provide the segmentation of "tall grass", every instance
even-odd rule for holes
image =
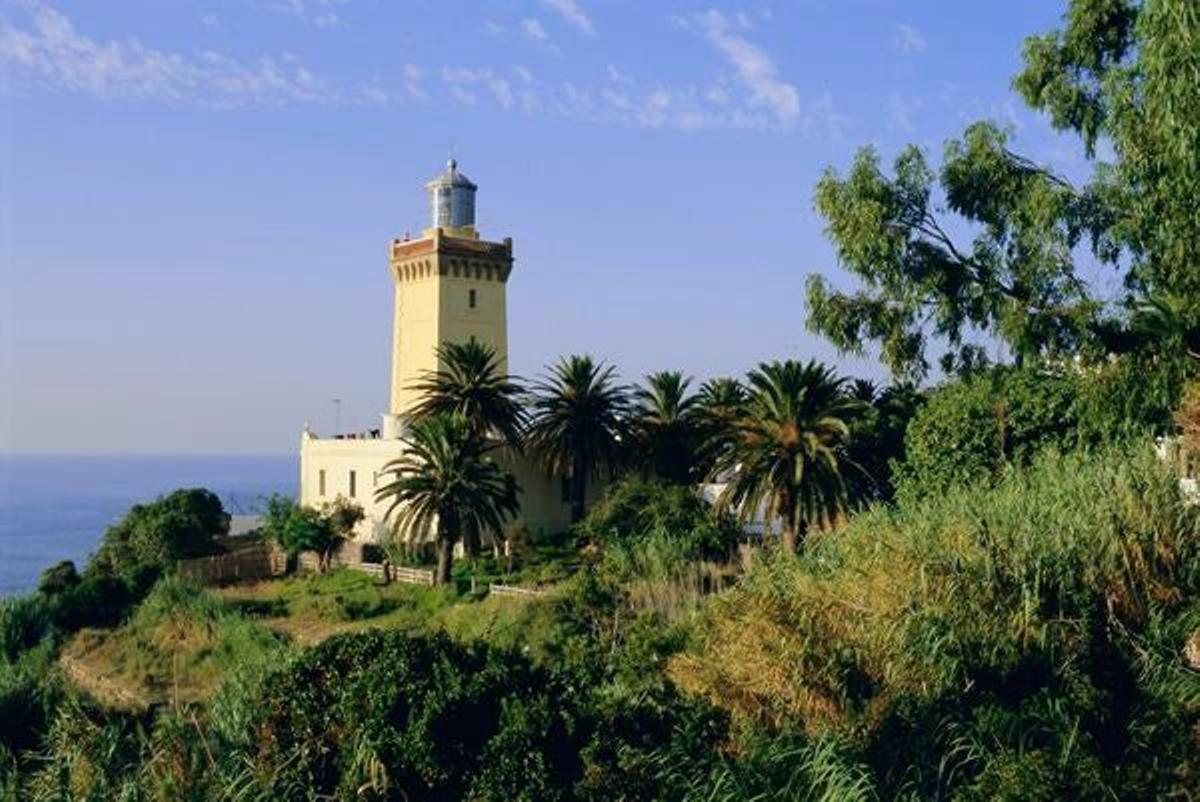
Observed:
[[[838,531],[817,538],[800,560],[770,560],[707,609],[697,649],[672,661],[669,672],[683,688],[703,694],[744,723],[777,731],[791,728],[876,750],[875,765],[887,785],[936,792],[965,782],[994,783],[1001,798],[1007,774],[1037,774],[1039,761],[1048,761],[1057,783],[1069,764],[1077,788],[1113,782],[1113,766],[1083,764],[1133,759],[1133,749],[1178,751],[1189,722],[1197,722],[1200,676],[1182,661],[1183,646],[1200,608],[1200,539],[1196,510],[1184,505],[1176,476],[1147,450],[1112,450],[1097,456],[1047,456],[1030,470],[1012,474],[993,489],[970,488],[895,509],[873,509]]]
[[[666,622],[676,622],[696,611],[705,598],[732,585],[737,577],[737,570],[726,562],[695,558],[689,545],[663,532],[652,530],[642,540],[612,546],[606,549],[601,569],[622,586],[628,606],[634,614],[653,613]]]

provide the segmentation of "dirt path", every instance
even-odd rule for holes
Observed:
[[[123,684],[106,676],[82,659],[64,650],[59,659],[59,664],[68,680],[79,689],[90,695],[105,706],[128,711],[139,712],[147,710],[154,701]]]

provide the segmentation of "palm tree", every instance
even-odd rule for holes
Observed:
[[[592,357],[575,355],[563,359],[550,369],[550,375],[535,386],[527,442],[530,448],[540,459],[548,471],[569,481],[572,522],[578,522],[584,516],[588,478],[603,467],[614,468],[618,464],[628,405],[625,388],[617,384],[613,367],[592,361]]]
[[[403,456],[388,463],[384,469],[395,477],[376,492],[377,501],[391,500],[384,516],[410,541],[433,539],[437,550],[436,584],[449,583],[453,545],[460,538],[472,553],[479,538],[490,533],[494,537],[500,532],[505,520],[519,511],[516,479],[487,456],[492,447],[479,437],[463,415],[437,415],[416,422],[405,439]]]
[[[505,373],[500,359],[493,347],[471,340],[466,343],[446,343],[437,347],[438,362],[444,366],[436,371],[427,371],[412,387],[423,396],[413,410],[413,418],[418,421],[439,415],[458,414],[463,416],[478,437],[499,436],[516,450],[520,450],[525,414],[519,400],[523,391],[516,378]]]
[[[873,381],[866,379],[856,378],[849,382],[845,387],[844,392],[847,397],[863,403],[863,404],[874,405],[879,398],[880,392],[878,385]]]
[[[698,391],[695,416],[700,432],[702,457],[704,465],[703,474],[710,474],[718,456],[730,447],[734,430],[734,425],[743,412],[747,397],[746,389],[738,379],[723,377],[707,380]]]
[[[687,393],[692,379],[676,371],[663,371],[647,375],[645,385],[634,390],[634,426],[642,463],[659,477],[673,483],[684,483],[690,478],[695,467],[698,436],[694,413],[697,403],[697,396]]]
[[[846,397],[842,390],[843,382],[829,368],[813,360],[805,364],[792,360],[762,364],[748,375],[749,395],[743,412],[734,423],[729,447],[717,457],[712,476],[727,481],[718,503],[725,509],[734,509],[744,521],[762,512],[782,522],[782,548],[791,553],[813,525],[826,525],[847,508],[842,451],[860,402]]]
[[[1167,293],[1160,293],[1149,297],[1136,306],[1132,315],[1130,329],[1137,336],[1150,343],[1158,345],[1169,353],[1185,354],[1193,359],[1200,359],[1200,328],[1197,324],[1194,304],[1184,297]]]

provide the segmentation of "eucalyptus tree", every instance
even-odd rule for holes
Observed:
[[[526,415],[520,401],[523,391],[518,379],[506,373],[501,359],[491,346],[471,340],[465,343],[446,343],[437,347],[437,354],[441,368],[436,371],[427,371],[412,387],[422,395],[413,412],[414,419],[421,420],[440,415],[453,414],[463,415],[475,435],[482,437],[498,436],[515,449],[520,450]]]
[[[769,524],[777,520],[782,526],[781,544],[790,553],[814,526],[828,525],[848,508],[843,448],[850,437],[850,424],[862,405],[842,392],[844,382],[829,368],[813,360],[805,364],[790,360],[764,363],[747,375],[749,394],[743,409],[733,424],[728,447],[719,455],[712,470],[713,479],[726,483],[717,503],[746,521],[764,513]]]
[[[1195,206],[1200,190],[1200,5],[1193,0],[1070,0],[1062,29],[1028,39],[1015,87],[1030,108],[1045,113],[1055,128],[1076,135],[1093,170],[1090,180],[1077,186],[1047,166],[1013,151],[1011,132],[989,122],[976,122],[947,144],[937,169],[916,145],[903,149],[888,172],[873,149],[862,148],[845,175],[829,169],[816,187],[815,201],[842,266],[861,281],[858,289],[842,292],[814,274],[808,282],[809,328],[828,337],[841,351],[862,354],[870,344],[897,377],[919,378],[926,374],[931,345],[944,353],[943,368],[977,365],[981,338],[1002,342],[1018,362],[1038,357],[1098,356],[1111,347],[1109,334],[1130,324],[1127,312],[1151,294],[1167,294],[1183,299],[1184,325],[1194,330],[1200,322],[1200,217]],[[1117,297],[1099,296],[1085,278],[1094,263],[1111,269],[1123,288]]]
[[[605,468],[614,472],[620,463],[623,445],[627,441],[629,401],[626,388],[618,382],[614,368],[585,355],[574,355],[561,359],[533,389],[526,444],[548,471],[568,482],[572,521],[577,522],[584,517],[589,479]]]
[[[644,385],[635,389],[633,395],[633,423],[638,462],[651,473],[671,483],[682,484],[694,478],[700,435],[695,414],[698,407],[698,397],[688,392],[692,379],[677,371],[661,371],[646,376]]]
[[[474,553],[482,536],[498,537],[506,520],[519,512],[518,487],[515,478],[492,459],[490,453],[496,446],[481,438],[465,416],[443,414],[424,418],[414,423],[404,441],[404,454],[383,468],[393,477],[375,492],[378,501],[391,501],[384,514],[398,533],[411,542],[433,541],[437,555],[436,584],[449,583],[454,543],[462,539],[469,553]]]

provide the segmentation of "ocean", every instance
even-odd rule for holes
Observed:
[[[251,514],[260,510],[264,498],[273,493],[296,495],[299,469],[297,456],[28,456],[0,455],[0,597],[33,590],[43,569],[63,559],[73,559],[81,569],[108,526],[120,519],[133,504],[149,501],[178,487],[205,487],[218,495],[230,514]]]

